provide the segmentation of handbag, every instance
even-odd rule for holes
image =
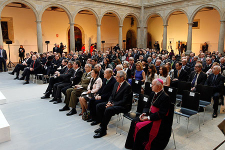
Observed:
[[[83,113],[82,118],[84,121],[91,119],[90,118],[90,111],[88,109],[87,111]]]

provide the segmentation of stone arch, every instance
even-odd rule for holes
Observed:
[[[74,24],[74,27],[76,27],[80,29],[82,34],[82,44],[85,44],[86,46],[85,39],[85,33],[83,28],[81,28],[83,27],[77,24]],[[70,43],[68,36],[68,31],[69,33],[70,27],[71,26],[68,26],[67,31],[66,33],[67,35],[66,34],[67,40],[68,46],[69,48],[69,43]],[[69,51],[69,50],[68,48],[68,53]]]
[[[160,17],[163,21],[164,23],[164,20],[161,14],[159,13],[150,13],[150,15],[149,13],[145,19],[144,24],[147,28],[148,24],[148,22],[151,16],[156,15],[160,16]]]
[[[200,6],[196,9],[194,11],[190,17],[190,22],[192,23],[195,17],[200,10],[206,7],[211,7],[217,10],[220,15],[220,19],[224,18],[223,17],[222,10],[221,12],[220,8],[212,4],[205,4],[207,5],[202,5]]]
[[[72,16],[74,22],[75,22],[75,18],[80,11],[85,10],[91,11],[95,16],[96,18],[96,23],[97,25],[100,21],[98,20],[100,20],[98,15],[95,10],[92,9],[87,7],[83,7],[77,10],[76,11]]]
[[[62,9],[66,12],[67,16],[68,16],[69,22],[73,22],[72,16],[69,10],[67,10],[69,9],[64,6],[60,4],[52,3],[50,4],[49,4],[45,6],[44,7],[40,12],[38,18],[41,22],[43,14],[47,8],[51,7],[55,6],[53,7],[58,7]]]
[[[135,17],[137,21],[137,25],[139,28],[140,24],[140,21],[138,15],[134,13],[127,13],[122,19],[122,23],[124,23],[125,18],[129,15],[131,15]]]
[[[113,10],[109,10],[105,11],[103,14],[102,12],[102,17],[101,15],[99,23],[101,24],[102,19],[105,14],[108,13],[112,13],[116,15],[118,20],[118,25],[122,25],[123,23],[121,17],[118,13],[119,12],[117,12]]]
[[[38,17],[38,13],[35,7],[35,4],[31,3],[33,2],[29,2],[26,0],[6,0],[2,2],[0,6],[0,13],[1,15],[2,11],[5,7],[7,5],[13,2],[17,2],[22,3],[30,7],[33,11],[35,15],[37,21]]]
[[[186,16],[188,20],[189,23],[189,16],[187,12],[185,10],[181,9],[175,9],[171,11],[167,14],[167,15],[164,21],[163,21],[166,26],[168,23],[168,21],[170,17],[173,13],[178,11],[183,12]]]

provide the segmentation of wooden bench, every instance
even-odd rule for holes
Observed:
[[[7,142],[5,141],[10,141],[11,140],[10,133],[10,125],[8,123],[1,110],[0,111],[0,143]]]

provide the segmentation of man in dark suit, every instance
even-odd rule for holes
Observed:
[[[212,66],[212,62],[211,58],[207,57],[206,60],[206,65],[204,69],[202,70],[206,73]]]
[[[74,71],[71,74],[67,75],[62,75],[62,78],[64,78],[63,82],[61,82],[54,84],[53,89],[53,96],[54,98],[49,102],[55,102],[52,104],[57,104],[62,102],[61,97],[61,92],[63,92],[65,96],[67,89],[72,87],[73,85],[77,85],[81,80],[81,78],[83,74],[81,67],[80,69],[81,64],[80,61],[76,61],[73,63],[73,67]]]
[[[181,81],[187,81],[188,77],[188,75],[186,71],[182,69],[182,63],[181,62],[177,62],[176,65],[176,70],[174,72],[174,78],[171,83],[171,86],[176,87],[178,86],[178,82]]]
[[[135,62],[134,64],[134,59],[135,58],[131,57],[129,59],[129,68],[131,71],[131,78],[133,78],[135,73],[136,67]]]
[[[192,72],[191,71],[190,67],[187,66],[187,59],[183,59],[182,62],[182,69],[186,71],[188,75]]]
[[[2,45],[0,45],[0,72],[4,71],[3,70],[2,67],[2,63],[4,66],[4,70],[6,73],[7,69],[6,64],[7,59],[7,55],[6,50],[4,50]]]
[[[125,72],[121,70],[122,71],[118,71],[116,77],[117,83],[114,84],[114,87],[111,95],[108,101],[109,102],[105,102],[97,104],[96,108],[97,116],[97,122],[101,122],[100,127],[99,129],[95,130],[95,133],[94,138],[99,138],[106,135],[107,126],[112,116],[116,114],[124,112],[129,111],[130,108],[132,104],[132,97],[129,96],[133,93],[132,92],[131,87],[129,83],[125,80],[126,78],[126,74]]]
[[[37,74],[39,73],[41,69],[41,64],[39,60],[38,62],[36,55],[33,55],[32,57],[32,61],[29,67],[26,68],[23,73],[21,78],[18,80],[24,80],[26,76],[26,82],[23,84],[29,84],[30,74]]]
[[[195,67],[195,71],[192,72],[189,77],[188,82],[191,82],[191,91],[196,91],[196,86],[200,84],[203,85],[204,85],[207,78],[207,75],[203,72],[202,71],[202,64],[200,63],[196,63]]]
[[[56,43],[54,48],[53,46],[53,54],[54,52],[59,53],[59,49],[57,44]]]
[[[54,74],[55,71],[57,71],[57,67],[58,69],[61,64],[60,58],[58,54],[56,56],[55,54],[55,59],[53,59],[52,63],[47,69],[47,75],[50,76],[50,74]]]
[[[29,67],[32,61],[31,57],[30,59],[30,54],[28,53],[26,53],[26,59],[21,63],[23,64],[17,64],[13,71],[8,74],[14,75],[15,71],[16,73],[16,78],[14,78],[14,80],[19,79],[19,72],[22,70],[24,70],[24,68]]]
[[[214,66],[212,70],[213,74],[211,74],[209,75],[207,81],[206,79],[205,85],[213,87],[213,97],[214,103],[213,107],[214,111],[213,114],[213,118],[216,118],[217,117],[218,105],[219,101],[219,97],[221,96],[223,88],[224,88],[224,75],[223,77],[220,73],[221,71],[221,67],[216,65],[217,66]]]
[[[96,94],[98,95],[91,99],[90,100],[88,106],[88,110],[90,110],[90,113],[92,118],[88,120],[88,122],[92,122],[91,125],[97,124],[96,119],[96,105],[103,102],[106,102],[109,98],[112,93],[113,88],[112,88],[116,82],[116,80],[113,76],[113,70],[109,68],[107,68],[104,73],[104,77],[102,86]]]
[[[172,56],[171,65],[172,69],[175,69],[176,61],[176,57],[174,56]]]

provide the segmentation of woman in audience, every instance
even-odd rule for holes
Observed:
[[[136,68],[135,72],[134,79],[142,82],[142,85],[145,81],[146,77],[145,72],[144,72],[142,63],[139,61],[136,63]]]
[[[108,67],[109,68],[113,69],[112,65],[110,63],[108,58],[106,58],[102,61],[104,62],[102,67],[105,71]]]
[[[102,81],[100,77],[99,76],[99,71],[98,69],[94,69],[91,71],[91,75],[92,77],[89,84],[87,89],[88,91],[87,90],[87,95],[85,96],[81,96],[79,99],[80,104],[82,109],[82,111],[79,115],[79,116],[83,114],[83,113],[87,111],[87,101],[90,101],[88,100],[95,96],[95,93],[97,93],[99,89],[100,89],[102,85]]]
[[[171,64],[170,62],[167,62],[166,65],[168,72],[169,75],[171,80],[174,78],[174,69],[172,69]]]
[[[126,59],[126,56],[124,51],[122,51],[122,54],[121,59],[123,63]]]
[[[163,66],[160,66],[159,72],[159,76],[157,77],[162,80],[163,80],[163,85],[166,86],[170,86],[170,76],[168,75],[168,71],[167,67]]]
[[[156,69],[154,64],[152,64],[148,66],[148,72],[146,80],[146,82],[148,82],[152,83],[152,81],[158,77]]]
[[[132,57],[130,52],[129,52],[126,58],[126,61],[129,61],[129,58]]]

